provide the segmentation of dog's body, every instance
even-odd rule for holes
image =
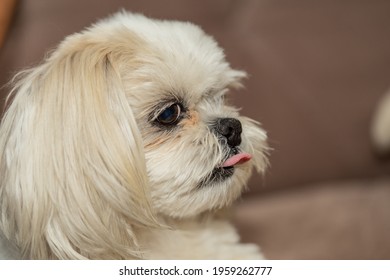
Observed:
[[[151,248],[142,252],[142,258],[147,259],[262,259],[263,257],[257,245],[240,243],[239,237],[234,227],[225,219],[217,219],[213,218],[208,220],[199,219],[191,220],[173,221],[171,225],[175,230],[167,230],[155,229],[142,232],[139,237],[139,244],[141,248]],[[17,249],[4,239],[0,237],[0,259],[19,259],[23,257]]]
[[[98,23],[85,31],[68,37],[42,65],[22,73],[17,78],[11,93],[13,101],[9,104],[0,129],[0,228],[10,244],[14,244],[22,258],[45,259],[128,259],[135,258],[158,259],[253,259],[262,257],[255,245],[241,244],[234,228],[225,219],[215,215],[218,210],[226,208],[240,195],[254,167],[261,172],[265,169],[267,161],[265,155],[267,149],[265,132],[253,121],[238,114],[238,110],[225,104],[224,97],[229,87],[238,87],[245,73],[231,69],[214,40],[197,27],[189,23],[152,20],[140,15],[120,13]]]

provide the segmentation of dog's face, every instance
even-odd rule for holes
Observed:
[[[0,224],[7,237],[14,236],[17,244],[33,257],[47,257],[51,254],[64,258],[103,255],[92,251],[95,243],[101,248],[103,242],[115,257],[129,255],[125,245],[136,246],[136,236],[131,228],[139,226],[155,226],[158,215],[176,218],[192,217],[206,211],[225,207],[240,195],[253,168],[263,172],[265,167],[266,135],[255,121],[239,115],[238,110],[225,103],[225,96],[231,88],[238,88],[245,73],[231,69],[214,40],[197,27],[189,23],[151,20],[140,15],[122,13],[101,22],[85,31],[67,38],[43,64],[24,73],[13,89],[14,100],[9,107],[2,123],[0,141],[0,172],[2,176],[0,192],[0,203],[3,214]],[[69,250],[59,251],[58,240],[67,240],[60,245]],[[35,242],[24,242],[29,238]]]
[[[232,70],[226,62],[222,51],[211,37],[204,34],[202,30],[192,24],[179,22],[161,22],[152,21],[150,26],[144,26],[143,43],[147,45],[148,53],[142,54],[143,50],[139,50],[141,55],[149,58],[135,71],[129,72],[125,78],[128,97],[143,139],[147,170],[151,191],[153,207],[160,213],[175,217],[193,216],[207,210],[225,207],[240,195],[254,165],[259,170],[263,170],[266,162],[264,155],[266,135],[254,121],[239,115],[238,110],[226,104],[225,97],[230,87],[239,87],[241,78],[246,77],[244,72]]]

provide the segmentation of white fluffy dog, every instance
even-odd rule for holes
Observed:
[[[218,213],[239,197],[254,167],[261,172],[266,167],[266,134],[255,121],[239,115],[238,110],[225,104],[224,98],[229,88],[238,87],[245,73],[231,69],[222,52],[214,40],[193,24],[173,21],[152,20],[140,15],[123,12],[99,22],[83,32],[70,36],[39,66],[21,73],[17,77],[10,95],[12,99],[1,123],[0,136],[0,228],[9,244],[14,244],[22,258],[43,259],[246,259],[262,258],[257,246],[241,244],[234,228]]]

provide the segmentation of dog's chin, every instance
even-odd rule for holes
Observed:
[[[224,158],[223,162],[222,162],[215,167],[212,171],[199,182],[198,188],[211,187],[213,187],[213,185],[222,184],[230,178],[233,177],[237,168],[234,164],[232,165],[224,166],[224,161],[225,163],[227,159],[234,157],[232,156],[239,156],[240,152],[238,148],[225,148],[227,149],[224,149],[229,151]],[[250,155],[249,157],[245,161],[250,159]],[[242,156],[245,158],[248,156]]]
[[[188,218],[196,216],[206,212],[217,210],[228,206],[234,202],[242,193],[251,173],[251,167],[249,163],[238,167],[216,167],[210,171],[209,175],[193,181],[182,187],[188,191],[178,193],[174,195],[162,195],[157,191],[155,195],[152,194],[152,200],[155,208],[159,214],[173,218]],[[170,186],[171,192],[179,186]]]
[[[216,167],[209,173],[211,174],[207,176],[202,180],[201,180],[198,186],[198,188],[214,187],[212,186],[214,185],[223,183],[234,175],[235,169],[234,167]]]

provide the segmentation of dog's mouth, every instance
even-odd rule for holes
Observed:
[[[242,164],[250,160],[252,157],[250,154],[246,153],[236,153],[229,157],[222,165],[222,169],[229,169],[234,168],[235,164],[236,165]]]
[[[242,164],[251,160],[252,156],[248,153],[240,152],[236,149],[232,149],[232,152],[228,155],[226,160],[217,167],[213,169],[209,176],[202,180],[198,187],[201,187],[217,183],[219,183],[231,177],[234,173],[236,166]]]

